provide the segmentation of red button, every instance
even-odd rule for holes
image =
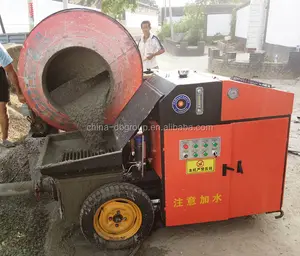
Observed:
[[[184,106],[184,102],[183,101],[179,101],[177,104],[179,108],[182,108]]]
[[[188,145],[186,144],[182,147],[184,147],[184,149],[188,149]]]

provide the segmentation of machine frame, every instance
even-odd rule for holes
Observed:
[[[177,77],[167,77],[161,72],[147,78],[123,110],[113,126],[105,134],[105,143],[102,150],[96,152],[90,151],[79,131],[48,135],[40,154],[39,160],[36,166],[36,176],[51,177],[54,198],[60,203],[61,217],[68,223],[80,223],[83,234],[89,240],[102,248],[115,249],[126,249],[138,244],[150,234],[156,213],[161,216],[164,226],[174,226],[223,220],[255,214],[281,212],[278,218],[283,216],[282,208],[291,113],[293,101],[293,94],[279,91],[262,85],[246,83],[240,81],[227,80],[194,74],[189,77],[181,74]],[[261,162],[262,147],[255,153],[248,148],[243,151],[241,147],[249,145],[253,142],[249,137],[253,131],[261,143],[270,143],[266,148],[275,152],[275,159],[272,165],[272,155],[266,154],[267,163],[271,165],[258,170],[268,172],[261,176],[264,181],[269,179],[268,187],[254,190],[253,195],[260,197],[256,205],[253,200],[247,207],[251,194],[246,194],[245,203],[239,200],[238,192],[252,187],[256,182],[261,185],[260,181],[255,175],[249,174],[249,169],[254,170],[249,153]],[[191,150],[184,147],[186,143],[193,143],[197,137],[198,144],[210,138],[218,145],[211,146],[210,153],[199,156],[191,155]],[[193,173],[184,170],[188,161],[200,160],[206,162],[213,158],[215,165],[214,171],[201,172],[200,168]],[[215,192],[214,189],[223,187],[229,193],[231,183],[235,183],[235,192],[222,197],[213,197],[209,198],[204,195],[193,195],[201,186],[201,191],[207,193]],[[106,208],[115,213],[108,216],[108,224],[102,221],[99,213],[99,223],[92,217],[96,210]],[[173,205],[179,192],[184,194],[184,201],[189,196],[188,204],[193,207],[184,206],[181,201],[178,209]],[[249,96],[254,91],[258,101],[265,102],[266,107],[255,105],[249,107],[250,100],[245,95]],[[213,131],[192,131],[188,128],[206,125],[213,127]],[[198,103],[202,110],[192,108],[184,109],[190,103],[179,101],[190,100]],[[46,190],[42,179],[35,184],[35,191],[40,193]],[[229,208],[225,205],[207,203],[211,200],[224,200],[234,208]],[[197,99],[195,91],[200,85],[204,92],[202,100]],[[270,137],[260,135],[260,128],[267,133],[268,127],[275,127],[270,133]],[[114,127],[128,124],[134,128],[123,131]],[[244,174],[250,179],[250,184],[239,182]],[[177,131],[172,125],[185,125],[191,126]],[[132,156],[132,140],[137,138],[135,145],[136,155]],[[121,227],[128,231],[118,236],[116,231]],[[116,226],[108,232],[106,229],[110,222]],[[128,219],[135,231],[128,230]],[[144,127],[142,134],[138,134],[138,127]],[[238,94],[232,92],[233,88],[238,88]],[[141,224],[138,229],[135,225],[137,221]],[[275,200],[269,200],[273,192]],[[272,174],[273,166],[278,171]],[[234,101],[241,95],[241,101]],[[244,133],[249,135],[243,140]],[[273,140],[277,146],[274,150]],[[153,125],[159,128],[153,130]],[[278,99],[282,104],[277,104]]]

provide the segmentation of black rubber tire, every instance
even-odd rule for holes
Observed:
[[[147,194],[140,188],[134,185],[126,183],[111,183],[101,187],[94,192],[84,201],[80,214],[80,224],[81,230],[86,239],[95,244],[102,249],[117,250],[128,249],[136,246],[148,236],[152,229],[154,221],[154,209],[151,201]],[[126,240],[120,241],[108,241],[99,236],[94,229],[93,222],[94,215],[99,207],[106,202],[118,198],[122,198],[133,201],[140,209],[142,214],[142,225],[136,234],[132,237]]]

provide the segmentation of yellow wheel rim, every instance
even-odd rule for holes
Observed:
[[[125,199],[115,199],[107,202],[100,206],[97,210],[94,216],[94,228],[98,235],[107,240],[126,240],[130,238],[136,234],[140,228],[142,224],[142,214],[139,208],[136,204],[129,200]]]

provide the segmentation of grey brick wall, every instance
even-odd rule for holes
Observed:
[[[189,47],[187,42],[182,42],[178,43],[168,38],[164,40],[164,46],[167,52],[175,56],[204,56],[205,48],[205,42],[198,42],[198,46],[193,47]]]
[[[299,77],[300,73],[295,71],[292,66],[289,62],[276,63],[263,61],[255,62],[240,62],[236,61],[234,54],[230,53],[230,58],[227,57],[226,54],[222,56],[220,54],[220,50],[216,49],[209,49],[209,64],[208,71],[220,75],[229,77],[234,76],[238,76],[248,78],[250,79],[255,77],[263,79],[291,79]]]

